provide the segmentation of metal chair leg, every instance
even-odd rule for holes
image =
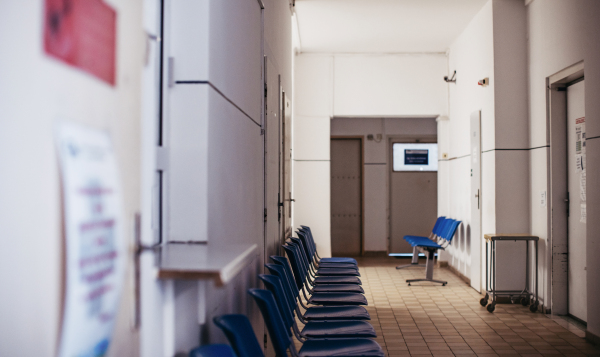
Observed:
[[[447,281],[435,280],[433,279],[434,261],[434,250],[430,249],[428,249],[427,259],[426,266],[426,278],[424,279],[409,279],[405,281],[409,284],[409,287],[412,282],[428,281],[430,282],[441,283],[444,287],[447,283]]]

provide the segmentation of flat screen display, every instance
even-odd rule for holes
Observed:
[[[437,143],[393,143],[393,171],[438,171],[438,150]]]

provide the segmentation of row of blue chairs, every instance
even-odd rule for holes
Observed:
[[[457,229],[462,222],[441,216],[436,221],[429,237],[407,235],[403,237],[413,248],[413,255],[411,264],[396,267],[396,269],[400,269],[413,266],[418,265],[418,258],[419,252],[425,253],[427,259],[425,264],[426,270],[426,277],[423,279],[409,279],[405,281],[410,285],[414,282],[426,281],[440,283],[444,286],[447,284],[447,281],[437,280],[433,279],[434,261],[435,254],[440,250],[445,250],[451,243]]]
[[[374,328],[365,320],[370,320],[370,315],[363,306],[368,304],[363,294],[357,262],[352,258],[321,258],[316,251],[316,245],[309,227],[303,226],[297,233],[298,238],[291,238],[283,247],[287,257],[277,256],[269,256],[271,263],[265,264],[269,274],[258,275],[266,289],[249,289],[248,292],[258,305],[268,330],[277,357],[287,357],[288,350],[293,357],[340,356],[369,356],[376,357],[385,356],[380,345],[372,339],[377,337]],[[225,315],[214,319],[215,324],[222,329],[231,345],[213,345],[199,347],[190,353],[190,357],[212,357],[211,351],[206,352],[202,349],[219,349],[219,356],[229,356],[224,350],[231,347],[237,357],[264,356],[246,315]],[[294,337],[303,344],[298,352],[295,347]],[[301,329],[296,322],[296,318],[304,325]]]

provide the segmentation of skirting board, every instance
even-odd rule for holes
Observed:
[[[388,255],[387,251],[364,251],[363,256],[366,257],[387,257]]]
[[[596,344],[594,345],[600,346],[600,336],[598,336],[586,330],[586,340],[591,343]]]
[[[451,271],[456,275],[462,280],[466,283],[470,285],[470,278],[467,277],[460,272],[455,268],[453,266],[449,265],[447,261],[438,261],[438,266],[441,268],[448,267],[450,271]]]

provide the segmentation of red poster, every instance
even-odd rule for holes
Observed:
[[[101,0],[45,0],[44,47],[46,53],[87,72],[114,86],[116,81],[116,11]]]

